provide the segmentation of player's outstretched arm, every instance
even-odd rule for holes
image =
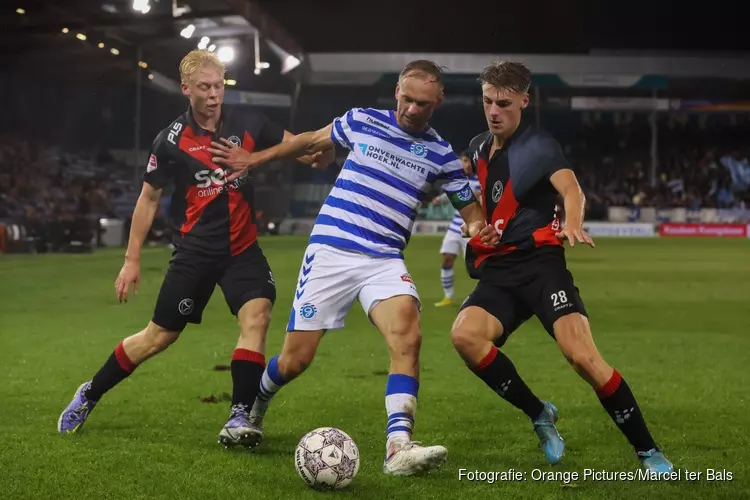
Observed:
[[[140,281],[140,266],[141,250],[157,212],[162,189],[158,189],[144,181],[141,193],[135,207],[132,218],[129,239],[125,257],[125,262],[115,282],[115,288],[118,302],[127,302],[130,286],[133,285],[135,294],[137,294]]]
[[[556,236],[561,239],[567,239],[572,248],[576,241],[587,244],[592,247],[595,246],[593,240],[583,229],[585,198],[584,194],[573,171],[566,168],[557,171],[550,176],[550,181],[555,188],[563,197],[566,217],[565,226]]]
[[[331,148],[323,150],[313,154],[307,154],[296,158],[296,160],[312,167],[313,168],[325,168],[335,161],[335,148],[331,146]],[[282,142],[287,142],[291,140],[296,136],[285,129]]]
[[[214,155],[212,162],[226,165],[235,171],[228,178],[229,182],[239,177],[246,171],[272,161],[284,158],[296,158],[307,155],[313,155],[319,152],[333,148],[334,145],[330,136],[332,124],[316,131],[307,132],[297,135],[290,139],[267,149],[254,153],[250,153],[233,145],[223,138],[221,143],[212,142],[209,151]]]

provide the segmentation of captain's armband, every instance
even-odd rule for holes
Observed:
[[[468,184],[459,191],[451,193],[447,193],[449,201],[454,208],[459,211],[477,201],[471,188]]]

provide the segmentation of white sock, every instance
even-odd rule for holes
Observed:
[[[447,268],[441,268],[441,279],[445,297],[453,298],[454,291],[453,287],[454,279],[454,272],[453,268],[445,269]]]
[[[411,440],[413,430],[416,411],[419,382],[415,378],[402,374],[391,374],[388,378],[386,389],[385,404],[388,417],[387,428],[386,457],[388,457],[402,445]]]
[[[278,370],[277,362],[278,355],[270,360],[261,378],[259,390],[250,413],[250,420],[253,425],[261,425],[265,414],[272,398],[286,383],[282,378]]]

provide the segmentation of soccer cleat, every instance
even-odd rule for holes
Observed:
[[[248,448],[253,448],[259,445],[263,436],[263,432],[261,428],[250,423],[246,405],[238,404],[231,407],[229,419],[219,434],[218,442],[222,444],[227,448],[237,446],[242,446]]]
[[[89,399],[84,395],[90,386],[90,381],[82,384],[77,390],[71,402],[61,414],[58,421],[58,432],[62,434],[71,434],[77,432],[84,424],[88,416],[94,408],[97,402]]]
[[[665,457],[663,453],[654,448],[644,452],[642,451],[637,452],[639,460],[644,468],[651,473],[662,474],[668,474],[673,472],[673,464]]]
[[[385,460],[383,466],[383,473],[390,475],[407,476],[424,474],[439,467],[447,460],[447,449],[442,446],[435,446],[423,447],[419,442],[409,441],[394,450]]]
[[[252,427],[262,428],[264,418],[269,406],[269,401],[261,401],[257,396],[249,414],[248,420]]]
[[[533,422],[534,430],[539,438],[541,448],[544,453],[546,459],[550,465],[555,465],[560,461],[564,453],[565,443],[554,425],[558,418],[558,410],[551,402],[544,402],[544,409],[541,415]]]
[[[441,301],[434,304],[434,306],[439,308],[444,307],[452,306],[454,303],[451,297],[444,297]]]

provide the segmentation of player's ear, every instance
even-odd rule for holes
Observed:
[[[181,85],[182,94],[185,96],[190,97],[189,86],[183,83]]]
[[[398,101],[400,92],[400,86],[398,83],[395,88],[394,96],[396,100],[397,101]]]
[[[528,106],[530,102],[529,94],[527,93],[525,94],[524,95],[522,101],[521,109],[526,109]]]

